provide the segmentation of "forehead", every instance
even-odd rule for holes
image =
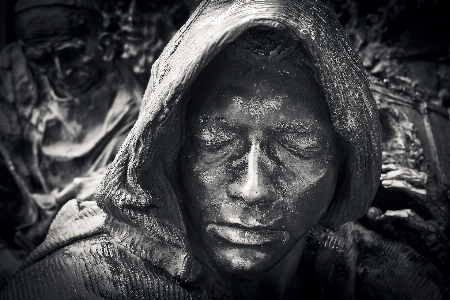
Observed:
[[[47,43],[71,41],[75,38],[85,40],[90,36],[89,31],[94,31],[94,28],[88,29],[87,16],[96,17],[93,13],[89,14],[82,9],[57,6],[42,6],[23,11],[16,16],[16,27],[20,37],[25,43],[30,45]]]
[[[283,123],[297,123],[306,125],[319,124],[327,124],[331,123],[324,95],[311,70],[304,66],[295,64],[287,58],[272,65],[256,65],[241,61],[231,61],[219,58],[217,61],[213,61],[200,75],[193,87],[190,111],[201,118],[219,118],[238,125],[261,126],[276,126]]]

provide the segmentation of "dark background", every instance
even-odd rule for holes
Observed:
[[[0,49],[7,45],[10,42],[14,41],[16,38],[16,32],[14,28],[14,19],[13,10],[15,2],[14,0],[2,0],[0,3]]]
[[[367,70],[377,78],[395,80],[407,90],[412,88],[421,93],[425,100],[446,107],[450,107],[450,1],[446,0],[321,0],[335,12],[360,55]],[[17,38],[14,26],[14,17],[13,10],[16,0],[0,0],[0,49]],[[176,13],[175,29],[179,28],[186,20],[190,13],[200,0],[169,0],[173,5],[184,3]],[[118,1],[112,0],[101,0],[101,6],[105,7]],[[163,2],[155,0],[146,2],[153,3]]]

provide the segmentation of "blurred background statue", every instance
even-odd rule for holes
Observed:
[[[13,236],[13,243],[28,251],[40,243],[45,236],[53,216],[66,201],[73,198],[81,200],[90,199],[95,189],[138,115],[143,89],[132,72],[119,61],[113,61],[115,44],[111,35],[103,30],[101,11],[94,1],[42,0],[19,0],[15,7],[15,22],[19,40],[5,47],[1,53],[0,144],[0,153],[20,193],[17,201],[10,202],[3,200],[2,210],[6,209],[1,221]]]
[[[144,86],[146,86],[150,77],[151,66],[175,32],[181,27],[201,0],[155,0],[151,1],[141,0],[101,0],[101,6],[105,21],[105,27],[110,31],[113,36],[117,46],[117,55],[126,64],[130,66],[132,70],[138,77]]]

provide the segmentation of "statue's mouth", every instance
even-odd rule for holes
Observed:
[[[285,242],[289,237],[289,233],[286,231],[282,231],[274,230],[263,227],[246,227],[239,224],[208,224],[206,228],[207,231],[222,239],[235,244],[252,246],[269,244],[279,242]]]
[[[65,96],[69,95],[75,97],[81,96],[87,92],[95,83],[92,79],[87,76],[78,76],[76,77],[65,80],[54,80],[53,85],[54,89],[58,94],[58,96]]]
[[[146,37],[145,36],[142,32],[141,28],[139,28],[136,26],[129,26],[125,25],[125,26],[121,28],[121,34],[120,32],[121,37],[127,40],[132,41],[140,41],[144,39]]]

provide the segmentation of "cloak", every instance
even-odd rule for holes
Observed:
[[[444,277],[426,260],[409,247],[384,238],[356,223],[347,223],[336,230],[331,230],[346,222],[358,219],[366,212],[378,186],[381,165],[380,132],[377,110],[362,65],[337,20],[319,1],[261,0],[209,0],[202,2],[187,22],[172,39],[152,68],[151,76],[137,121],[121,147],[96,193],[96,202],[69,201],[62,209],[52,224],[47,238],[27,259],[15,277],[2,293],[2,299],[200,299],[232,299],[226,286],[209,268],[207,262],[190,244],[187,234],[182,198],[178,180],[179,164],[184,132],[185,110],[191,85],[201,70],[228,44],[232,42],[249,28],[260,25],[276,28],[288,28],[300,37],[310,56],[326,98],[335,130],[351,145],[349,170],[346,182],[360,183],[346,186],[332,202],[319,226],[311,230],[307,245],[295,279],[284,298],[292,299],[448,299],[450,295]]]

